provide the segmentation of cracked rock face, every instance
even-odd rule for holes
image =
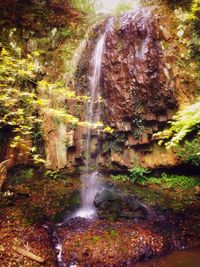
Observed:
[[[165,67],[163,60],[163,52],[160,40],[161,35],[156,18],[152,14],[151,10],[147,8],[142,8],[126,14],[119,18],[114,18],[110,19],[110,26],[107,32],[106,43],[103,61],[103,89],[105,101],[105,107],[106,119],[112,126],[116,126],[117,122],[129,121],[138,115],[144,119],[161,115],[165,116],[168,109],[173,109],[176,105],[176,101],[174,95],[173,90],[170,86],[170,78]]]

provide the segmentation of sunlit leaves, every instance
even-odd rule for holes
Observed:
[[[75,117],[72,115],[67,113],[66,110],[59,108],[61,109],[46,108],[42,109],[42,113],[43,112],[46,114],[52,115],[50,116],[52,117],[63,122],[68,123],[77,124],[79,120]]]
[[[194,130],[198,130],[199,132],[200,126],[200,102],[196,103],[186,107],[178,112],[173,118],[173,122],[170,122],[170,128],[161,132],[156,134],[156,136],[160,137],[162,139],[166,141],[166,146],[169,147],[174,146],[180,143],[188,134]],[[170,141],[167,141],[165,140],[169,140]]]
[[[103,131],[105,133],[110,133],[110,134],[114,133],[114,129],[109,126],[108,126],[104,128]]]
[[[34,103],[39,106],[40,111],[44,114],[49,115],[57,121],[61,121],[65,123],[75,124],[79,123],[79,119],[76,117],[70,114],[69,113],[66,108],[66,104],[68,100],[85,101],[89,99],[87,96],[77,96],[75,92],[73,91],[63,83],[61,82],[50,83],[45,80],[41,80],[43,81],[38,82],[38,86],[40,93],[40,98]]]
[[[38,85],[40,90],[43,95],[48,95],[56,97],[56,100],[59,101],[63,101],[67,99],[73,99],[76,97],[76,93],[69,88],[61,82],[50,83],[44,80],[43,80],[39,82],[38,81]]]
[[[0,127],[2,128],[6,126],[10,128],[13,132],[14,136],[10,145],[11,148],[18,148],[23,149],[27,151],[27,153],[37,153],[31,150],[30,138],[33,132],[35,125],[40,122],[34,113],[37,111],[35,104],[37,97],[36,93],[30,84],[34,82],[36,75],[33,55],[30,54],[23,58],[19,57],[19,55],[3,47],[0,53],[0,121]]]
[[[66,86],[64,82],[58,82],[51,83],[44,80],[37,82],[37,72],[38,70],[35,65],[35,60],[40,56],[40,51],[34,51],[22,58],[15,52],[3,47],[0,51],[0,128],[9,127],[13,133],[14,137],[10,145],[13,148],[22,148],[31,154],[35,162],[40,163],[44,163],[44,160],[40,156],[37,150],[37,147],[28,142],[28,143],[24,140],[31,140],[31,136],[35,135],[35,130],[40,128],[42,121],[37,117],[49,116],[57,123],[61,122],[68,124],[75,124],[79,123],[79,119],[69,113],[67,107],[67,101],[75,100],[79,101],[87,101],[89,97],[83,96],[76,96],[76,93]]]

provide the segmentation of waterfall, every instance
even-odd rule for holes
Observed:
[[[90,99],[87,106],[87,124],[88,122],[87,134],[85,144],[85,170],[82,174],[82,204],[81,209],[77,211],[76,216],[79,217],[91,218],[96,213],[95,208],[93,204],[94,199],[99,187],[98,178],[99,177],[98,168],[96,161],[96,157],[98,150],[98,131],[94,126],[100,121],[101,115],[101,106],[100,102],[101,94],[101,83],[100,85],[102,70],[102,61],[104,50],[107,29],[110,27],[108,23],[104,33],[100,37],[94,50],[91,61],[90,60],[91,73],[88,78],[89,78]],[[97,143],[94,152],[91,146],[91,142],[93,138],[93,131],[97,139]],[[95,167],[95,171],[92,172],[90,171],[91,167]]]

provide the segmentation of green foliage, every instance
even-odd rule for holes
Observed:
[[[19,147],[23,149],[30,149],[28,140],[37,125],[41,123],[37,116],[37,110],[35,106],[35,102],[37,97],[33,84],[35,83],[36,73],[34,62],[34,55],[29,53],[26,57],[22,58],[14,52],[10,51],[2,46],[0,54],[0,122],[0,126],[2,129],[6,127],[10,128],[14,136],[11,147],[15,148]],[[41,160],[38,155],[36,156],[35,150],[31,148],[30,153],[33,154],[37,162]],[[35,53],[38,51],[34,51]]]
[[[27,169],[20,169],[18,172],[16,171],[11,175],[9,180],[12,184],[16,185],[24,183],[28,180],[30,180],[34,177],[35,173],[34,169],[33,168],[29,168]]]
[[[110,232],[110,236],[113,238],[117,238],[119,236],[118,232],[114,229],[113,228]]]
[[[111,178],[115,181],[119,182],[123,182],[130,181],[129,177],[126,175],[111,175]]]
[[[200,102],[191,105],[177,112],[177,114],[173,117],[173,121],[171,122],[170,123],[170,128],[161,132],[160,132],[155,135],[160,137],[160,138],[165,140],[165,143],[167,147],[175,146],[181,142],[187,135],[195,130],[195,131],[199,131],[200,127]]]
[[[73,35],[73,31],[71,29],[67,28],[62,28],[62,30],[61,28],[59,32],[60,36],[60,37],[67,38],[71,37]]]
[[[0,125],[1,129],[8,128],[14,137],[10,146],[13,148],[19,148],[27,151],[32,157],[35,163],[43,163],[45,162],[41,157],[36,144],[31,147],[31,138],[35,139],[36,136],[41,135],[41,119],[38,118],[40,114],[48,113],[56,120],[61,120],[67,123],[71,123],[76,124],[79,120],[67,112],[66,107],[66,99],[76,99],[80,101],[86,101],[86,97],[76,97],[75,93],[68,88],[62,82],[49,83],[46,81],[41,81],[37,83],[37,71],[34,62],[35,56],[39,55],[39,51],[33,51],[33,54],[28,54],[22,58],[14,52],[2,46],[0,53]],[[38,95],[38,89],[40,92],[40,98]]]
[[[125,182],[129,182],[133,183],[138,182],[143,183],[141,182],[146,181],[147,177],[147,175],[151,172],[147,169],[142,167],[135,167],[129,170],[129,175],[111,175],[111,178],[115,181],[121,183]]]
[[[64,178],[62,173],[58,171],[49,170],[48,169],[45,173],[46,176],[54,180],[63,179]]]
[[[200,4],[199,0],[193,0],[190,11],[188,17],[189,22],[192,24],[192,36],[191,40],[190,49],[191,58],[196,61],[198,68],[199,73],[200,71]]]
[[[40,111],[41,112],[49,115],[53,118],[54,118],[56,122],[60,122],[69,123],[75,125],[79,122],[79,119],[68,112],[67,109],[66,101],[71,99],[76,100],[80,102],[83,102],[89,99],[87,96],[76,96],[76,93],[73,91],[62,82],[58,81],[54,83],[50,83],[44,80],[43,80],[39,82],[38,83],[38,88],[40,92],[41,96],[35,103],[38,107]]]
[[[137,181],[141,181],[146,179],[148,174],[151,172],[147,169],[142,167],[135,167],[129,170],[130,176],[129,174],[130,178],[130,181],[133,183]]]
[[[124,143],[126,139],[126,134],[121,132],[114,132],[113,136],[114,138],[114,139],[111,143],[111,150],[116,152],[120,152],[122,150]]]
[[[200,71],[200,38],[198,34],[194,31],[192,33],[192,37],[190,45],[190,55],[192,60],[196,60],[195,61],[197,65],[199,73]]]
[[[200,34],[200,1],[198,0],[193,0],[191,7],[191,10],[189,14],[189,19],[192,21],[194,29],[195,29],[198,34]]]
[[[146,179],[147,180],[141,182],[141,184],[145,185],[155,184],[159,185],[164,188],[170,188],[175,189],[188,190],[193,188],[194,187],[199,185],[200,183],[200,179],[196,177],[191,176],[191,177],[180,175],[169,175],[165,173],[164,173],[158,178],[154,177],[150,177]]]
[[[184,146],[176,146],[177,152],[176,154],[187,163],[188,163],[195,166],[200,166],[200,136],[199,136],[191,141],[186,140],[183,145]]]
[[[31,82],[35,75],[34,71],[33,58],[31,55],[27,55],[27,58],[22,59],[18,58],[9,51],[3,47],[0,54],[0,91],[0,106],[1,118],[0,125],[9,125],[13,127],[17,132],[20,131],[26,133],[29,129],[28,121],[33,112],[33,102],[35,99],[35,95],[34,91],[30,91],[27,87],[27,81]],[[30,120],[34,119],[31,116]],[[20,130],[18,128],[20,124]],[[20,85],[22,88],[21,90]]]
[[[94,236],[92,239],[94,245],[96,245],[100,239],[100,237],[98,236]]]

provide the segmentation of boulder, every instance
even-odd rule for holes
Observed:
[[[98,207],[104,202],[114,202],[119,200],[120,198],[120,197],[115,190],[111,189],[105,189],[101,192],[98,192],[95,197],[94,204],[97,208]]]
[[[138,199],[137,198],[137,197],[129,195],[126,197],[126,202],[128,207],[129,207],[130,210],[134,211],[138,209],[139,207],[140,209],[140,203]]]
[[[95,197],[94,204],[98,211],[98,214],[99,218],[104,219],[115,219],[119,217],[119,215],[122,205],[122,200],[120,195],[113,189],[105,189],[102,191],[97,193]]]
[[[105,189],[102,191],[97,193],[95,197],[94,204],[97,209],[97,212],[100,219],[109,219],[113,220],[120,219],[136,219],[134,218],[141,219],[145,219],[147,216],[147,210],[143,204],[140,201],[139,197],[134,195],[125,195],[121,193],[116,191],[116,190],[112,188],[110,189]]]
[[[134,217],[134,212],[128,211],[122,211],[120,214],[120,218],[121,218],[124,219],[122,218],[127,219],[133,219]]]

